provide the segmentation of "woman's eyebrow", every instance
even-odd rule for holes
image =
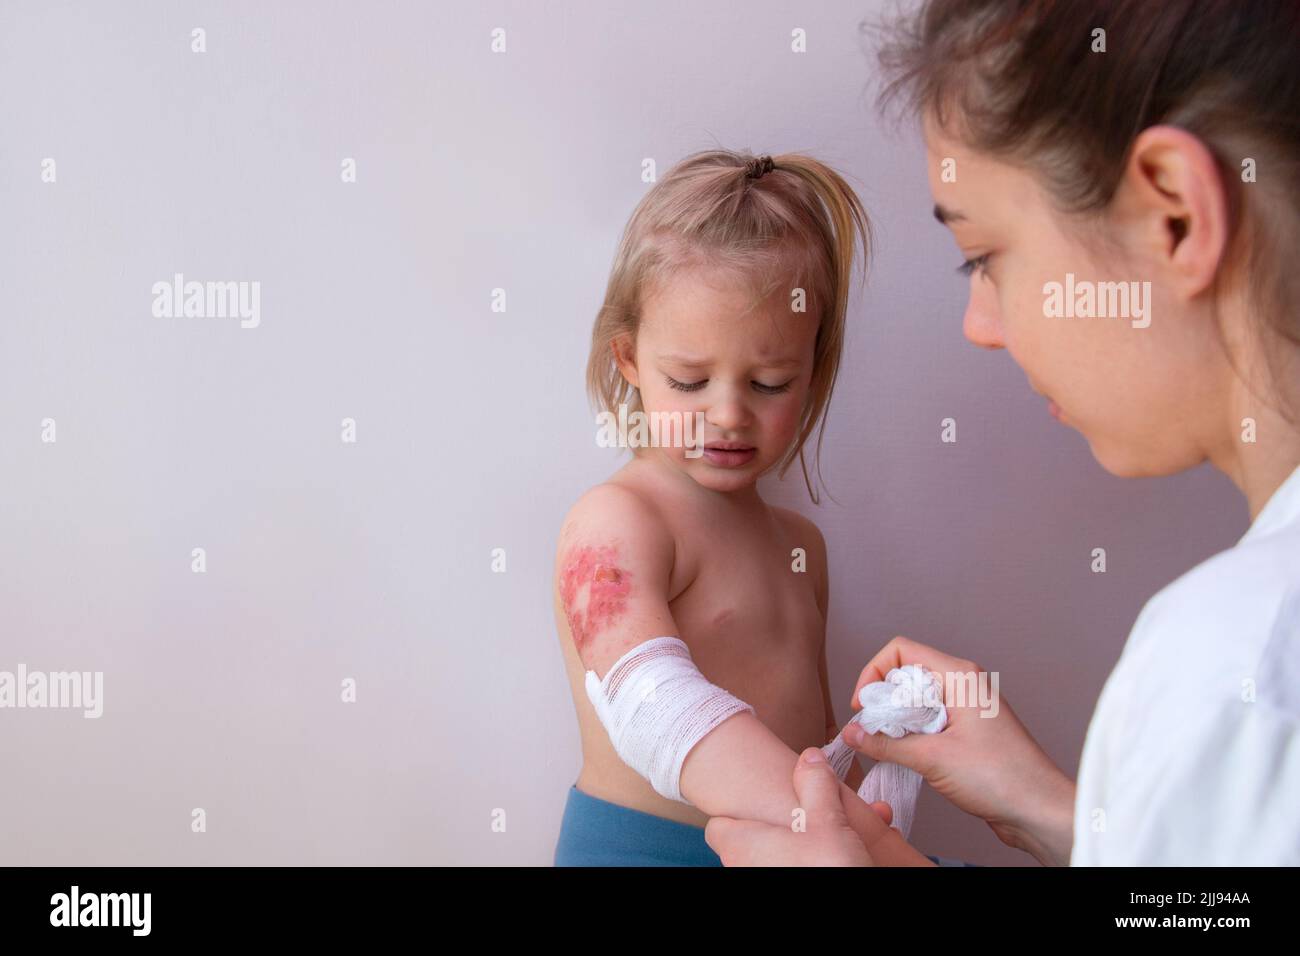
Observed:
[[[961,221],[967,219],[963,214],[955,210],[948,209],[937,203],[935,203],[933,211],[934,217],[940,223],[946,225],[954,221]]]

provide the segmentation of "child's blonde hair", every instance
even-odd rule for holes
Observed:
[[[856,240],[861,239],[864,277],[870,252],[870,223],[858,197],[837,172],[810,156],[793,153],[761,158],[724,149],[695,153],[675,165],[641,200],[626,227],[611,272],[604,301],[595,321],[587,370],[587,389],[596,408],[617,414],[618,405],[626,403],[631,411],[641,409],[640,394],[624,379],[615,361],[612,345],[625,336],[634,342],[647,295],[679,270],[696,266],[721,269],[747,281],[755,302],[765,301],[780,285],[804,291],[805,307],[820,316],[809,395],[801,415],[798,437],[777,472],[782,477],[797,455],[812,502],[820,501],[809,476],[802,449],[815,427],[819,430],[814,460],[818,471],[825,416],[839,367]]]

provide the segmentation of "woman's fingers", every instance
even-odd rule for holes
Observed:
[[[726,867],[762,865],[768,845],[769,834],[776,829],[762,822],[721,817],[713,817],[708,820],[705,830],[706,843],[716,852]]]
[[[933,862],[905,840],[897,830],[891,827],[879,839],[865,845],[875,866],[887,867],[916,866],[927,867],[936,866]]]
[[[776,826],[756,821],[713,816],[705,828],[705,840],[727,866],[804,866],[861,865],[927,866],[933,863],[905,841],[899,833],[888,825],[893,813],[885,801],[866,804],[849,789],[839,786],[838,804],[836,796],[837,782],[824,766],[818,772],[818,768],[795,768],[796,789],[806,812],[805,826],[799,828]]]
[[[936,735],[920,734],[909,734],[900,738],[893,738],[884,733],[868,734],[856,723],[850,723],[843,732],[844,742],[851,748],[877,762],[888,762],[908,767],[926,776],[933,763],[933,751]]]
[[[862,818],[854,813],[847,814],[850,825],[870,855],[873,866],[930,866],[934,865],[927,857],[906,841],[899,831],[888,825],[893,817],[887,802],[878,801],[867,806],[884,820],[887,826],[881,827],[874,824],[868,827],[861,826]],[[864,802],[854,794],[844,797],[846,811],[852,803],[860,804]]]
[[[918,664],[927,669],[941,674],[952,673],[978,673],[981,669],[972,662],[954,657],[903,636],[895,636],[877,653],[861,672],[852,696],[851,707],[854,712],[862,708],[857,696],[865,684],[883,681],[890,670],[909,664]]]
[[[874,840],[882,835],[892,821],[892,809],[887,819],[874,804],[867,804],[850,788],[840,782],[839,794],[844,814],[850,827],[857,832],[864,841],[868,839]],[[887,809],[889,804],[883,804]]]

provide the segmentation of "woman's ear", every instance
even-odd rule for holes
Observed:
[[[613,358],[621,374],[632,388],[639,389],[639,377],[635,361],[634,344],[631,338],[626,335],[619,335],[611,341],[610,346]]]
[[[1161,283],[1188,299],[1210,287],[1226,252],[1230,225],[1228,192],[1212,153],[1199,138],[1181,129],[1163,125],[1145,129],[1135,141],[1116,196],[1116,207],[1128,221],[1137,224],[1144,260],[1155,263],[1161,274]]]

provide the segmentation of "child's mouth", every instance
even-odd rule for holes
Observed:
[[[705,460],[716,467],[729,468],[739,468],[749,463],[757,452],[754,447],[732,442],[718,442],[706,444],[703,452]]]

